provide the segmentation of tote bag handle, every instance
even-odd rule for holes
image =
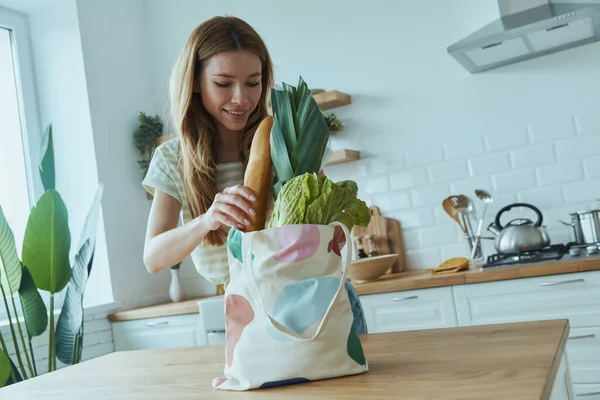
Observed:
[[[277,331],[298,341],[304,342],[313,340],[319,335],[332,314],[332,309],[339,297],[344,287],[351,266],[352,246],[352,242],[350,237],[350,233],[344,224],[338,222],[334,222],[329,225],[332,226],[338,226],[342,228],[346,238],[346,258],[345,263],[342,264],[342,276],[340,280],[340,284],[327,309],[316,331],[310,338],[306,338],[300,335],[281,324],[269,315],[269,314],[265,309],[262,294],[256,283],[253,268],[244,268],[248,271],[250,271],[251,276],[248,277],[252,283],[258,295],[259,307],[263,314],[266,315],[270,322]],[[251,255],[251,247],[247,250]],[[334,241],[335,239],[335,230],[334,232]]]

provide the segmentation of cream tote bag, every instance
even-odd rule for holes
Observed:
[[[336,222],[329,225],[292,225],[246,233],[231,229],[227,244],[230,273],[230,282],[225,292],[226,348],[226,363],[223,377],[214,378],[212,385],[216,389],[237,391],[285,385],[363,373],[369,370],[360,340],[353,327],[353,314],[344,284],[351,264],[352,246],[350,234],[345,225]],[[343,264],[340,248],[346,242],[346,256]]]

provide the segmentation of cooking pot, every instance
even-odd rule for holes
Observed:
[[[573,228],[576,244],[593,244],[600,243],[600,199],[598,200],[599,208],[597,209],[570,213],[571,219],[571,223],[560,221],[562,223]]]
[[[495,218],[495,221],[488,226],[488,230],[495,235],[495,247],[497,252],[503,254],[512,254],[538,250],[548,246],[550,243],[550,238],[545,227],[542,226],[543,217],[541,211],[536,207],[527,203],[514,203],[506,206],[499,210]],[[536,213],[537,219],[535,223],[529,219],[517,218],[502,226],[500,219],[502,214],[516,207],[524,207],[532,210]]]

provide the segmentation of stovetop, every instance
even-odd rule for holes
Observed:
[[[569,251],[572,248],[581,248],[581,255],[577,256],[577,258],[586,258],[586,253],[585,248],[589,245],[579,245],[573,242],[563,244],[559,244],[551,245],[539,250],[508,254],[500,254],[498,253],[488,256],[485,264],[480,267],[483,269],[488,269],[497,268],[542,262],[543,261],[554,261],[563,259],[563,257],[571,258]]]

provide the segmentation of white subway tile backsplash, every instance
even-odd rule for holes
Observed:
[[[537,167],[538,182],[540,186],[549,186],[571,182],[583,179],[583,172],[582,163],[579,161],[569,161],[567,162],[563,162]]]
[[[413,249],[420,248],[419,235],[419,230],[412,228],[406,228],[403,226],[401,226],[402,230],[402,237],[403,243],[405,248],[409,249]]]
[[[474,157],[469,160],[471,176],[488,176],[492,174],[505,172],[512,170],[509,154],[508,152],[501,152],[490,154],[484,156]]]
[[[565,200],[564,198],[562,186],[555,186],[553,187],[549,187],[537,188],[529,190],[520,191],[518,195],[518,201],[531,204],[537,207],[542,211],[547,208],[551,208],[558,207],[565,204]]]
[[[482,137],[474,137],[476,138],[463,139],[459,139],[447,142],[443,144],[444,155],[446,160],[452,160],[461,159],[483,154],[485,153],[485,149]]]
[[[525,190],[537,187],[537,181],[535,172],[532,168],[531,170],[522,170],[499,174],[492,177],[494,184],[494,190],[498,193],[503,193],[512,191]]]
[[[570,137],[576,135],[574,117],[563,114],[558,115],[555,117],[550,113],[544,113],[544,115],[536,118],[531,121],[529,125],[529,130],[530,136],[533,142],[553,141],[553,140]]]
[[[446,224],[428,228],[424,228],[419,230],[419,243],[422,248],[439,246],[453,244],[456,240],[455,239],[456,231],[456,224]]]
[[[429,167],[429,179],[432,184],[443,183],[448,183],[452,182],[456,180],[464,179],[469,177],[469,173],[468,166],[466,161],[455,161]]]
[[[590,111],[581,111],[571,115],[550,110],[537,113],[525,119],[521,112],[497,122],[490,120],[489,126],[478,126],[485,136],[466,131],[462,137],[445,137],[443,142],[433,136],[429,141],[433,146],[420,145],[408,149],[402,140],[385,142],[383,151],[367,159],[328,168],[327,175],[342,179],[352,179],[359,183],[361,197],[370,204],[378,205],[384,215],[398,220],[402,230],[408,269],[423,268],[434,268],[443,260],[453,257],[468,256],[468,245],[457,223],[443,209],[442,200],[452,194],[466,194],[473,203],[472,227],[476,229],[484,205],[474,194],[475,189],[486,189],[492,194],[494,201],[488,207],[482,226],[484,236],[491,236],[487,229],[500,209],[512,203],[521,202],[533,204],[541,210],[554,243],[562,243],[572,240],[572,227],[562,225],[559,220],[570,221],[569,213],[599,206],[596,201],[600,195],[600,113],[590,106]],[[517,217],[535,219],[535,213],[525,208],[516,208],[501,217],[503,224]],[[484,256],[496,252],[493,240],[483,240]]]
[[[587,134],[567,139],[556,141],[557,155],[559,161],[574,160],[578,160],[585,156],[597,155],[600,151],[600,134]]]
[[[450,185],[444,184],[434,185],[417,188],[411,190],[412,202],[417,207],[438,205],[442,203],[443,199],[450,195],[449,186]]]
[[[388,176],[382,176],[384,177],[374,178],[366,182],[366,193],[371,195],[374,194],[389,192],[390,188]]]
[[[386,158],[377,158],[371,160],[371,166],[370,173],[374,175],[377,175],[387,173],[390,169],[390,160]]]
[[[556,160],[553,142],[542,142],[544,143],[535,144],[530,146],[514,149],[510,152],[514,168],[517,169],[533,167],[555,162]]]
[[[409,191],[401,191],[399,192],[394,192],[390,195],[394,211],[395,210],[400,210],[412,207],[411,195]]]
[[[462,242],[440,247],[441,251],[442,260],[446,260],[451,258],[460,257],[470,257],[468,243],[465,241]]]
[[[594,132],[600,132],[600,114],[597,108],[593,108],[588,110],[583,110],[576,113],[575,117],[576,125],[578,129],[578,133],[582,134]]]
[[[522,130],[516,131],[511,133],[510,135],[504,134],[504,132],[500,132],[494,135],[487,135],[484,137],[487,151],[491,153],[499,151],[518,147],[525,146],[529,144],[529,139],[527,130],[527,126],[523,126]]]
[[[482,189],[486,190],[491,191],[492,186],[492,182],[490,176],[482,176],[480,177],[475,177],[463,180],[457,181],[450,184],[450,187],[452,194],[463,194],[469,197],[474,196],[475,189]]]
[[[390,187],[392,191],[428,185],[429,183],[428,175],[426,169],[418,168],[420,169],[407,170],[391,174],[389,178],[390,182]]]
[[[405,153],[406,163],[407,168],[412,168],[424,166],[439,163],[443,161],[442,148],[443,147],[436,145],[407,149]]]
[[[440,265],[442,261],[440,248],[425,248],[427,249],[411,250],[406,251],[406,270],[418,270],[431,269],[435,268]]]
[[[435,219],[434,215],[433,208],[429,207],[425,207],[423,208],[414,208],[395,212],[393,217],[398,220],[403,228],[420,228],[433,225],[435,224]]]
[[[570,183],[564,185],[564,190],[566,202],[568,204],[587,202],[593,202],[600,198],[600,179],[588,179],[588,180]]]
[[[583,160],[584,173],[586,178],[593,178],[600,177],[600,155],[595,155],[597,156],[585,157]]]

